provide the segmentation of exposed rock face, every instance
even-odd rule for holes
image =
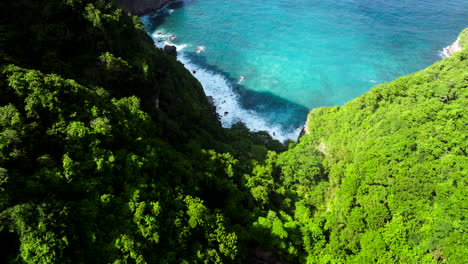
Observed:
[[[117,4],[127,11],[134,15],[138,15],[138,16],[147,14],[153,12],[157,10],[169,2],[174,1],[172,0],[116,0]]]
[[[171,45],[165,45],[163,49],[167,54],[171,55],[176,57],[177,55],[177,48],[175,46]]]
[[[454,53],[462,50],[462,46],[460,44],[460,38],[458,38],[453,44],[445,48],[444,48],[443,52],[447,57],[452,55]]]
[[[220,120],[221,118],[219,114],[218,114],[216,110],[217,110],[215,105],[214,98],[211,96],[207,96],[207,98],[210,104],[210,109],[213,117],[214,116],[216,119]]]
[[[300,138],[306,134],[309,134],[309,127],[308,129],[309,123],[309,118],[307,118],[306,122],[300,133],[298,137],[298,142],[300,139]]]

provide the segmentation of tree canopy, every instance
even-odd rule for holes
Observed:
[[[467,263],[468,191],[467,187],[468,145],[468,48],[421,71],[375,87],[369,92],[342,106],[314,109],[309,113],[308,132],[299,141],[281,143],[272,139],[266,132],[249,132],[241,122],[228,129],[222,128],[201,86],[180,63],[154,46],[138,19],[105,0],[0,1],[0,241],[3,246],[0,263],[245,263],[260,248],[277,261],[292,263]],[[466,30],[461,33],[461,43],[465,40]]]

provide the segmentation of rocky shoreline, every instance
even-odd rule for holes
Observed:
[[[448,57],[457,52],[462,50],[462,46],[460,44],[460,37],[458,37],[456,41],[454,43],[447,47],[443,49],[443,54],[447,57]]]
[[[148,14],[154,12],[163,7],[167,4],[176,0],[116,0],[117,4],[125,10],[136,16],[140,16]]]
[[[300,132],[300,133],[297,140],[298,142],[300,139],[300,138],[307,134],[309,134],[309,127],[308,129],[309,123],[309,117],[307,117],[307,119],[301,131]]]

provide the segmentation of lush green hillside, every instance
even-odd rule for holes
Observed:
[[[463,47],[468,47],[468,28],[464,29],[460,34],[460,40],[459,44]]]
[[[230,130],[223,129],[214,115],[200,85],[180,63],[156,48],[143,30],[139,21],[104,1],[17,1],[0,3],[0,118],[0,240],[3,246],[0,263],[158,263],[224,262],[242,258],[238,236],[243,234],[236,225],[249,223],[249,213],[254,207],[252,199],[242,186],[242,174],[251,171],[253,159],[264,159],[267,149],[280,151],[285,148],[265,133],[250,133],[241,124]]]
[[[422,71],[376,87],[371,91],[341,107],[314,109],[309,116],[309,133],[297,143],[290,142],[288,150],[265,133],[250,133],[241,123],[230,129],[221,128],[200,85],[179,62],[155,48],[136,17],[132,17],[103,0],[32,1],[32,0],[0,2],[0,242],[3,246],[0,263],[245,263],[257,246],[290,263],[467,263],[467,169],[468,49],[464,50]]]
[[[373,88],[370,92],[340,107],[314,109],[309,115],[308,133],[297,146],[282,154],[271,156],[267,163],[272,167],[270,177],[275,195],[282,195],[285,202],[274,210],[283,223],[284,234],[272,228],[272,233],[278,236],[278,246],[286,239],[290,244],[284,247],[285,251],[292,246],[303,249],[308,263],[466,263],[468,259],[466,249],[467,236],[468,194],[467,184],[468,162],[467,152],[468,146],[468,49],[458,53],[422,71]],[[320,151],[321,160],[315,155]]]

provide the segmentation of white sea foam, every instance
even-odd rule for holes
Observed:
[[[448,51],[448,48],[451,46],[448,46],[446,47],[442,50],[438,52],[439,57],[444,58],[449,57],[450,55]]]
[[[195,50],[196,53],[200,53],[205,51],[206,49],[206,47],[204,46],[197,46]]]
[[[232,86],[226,78],[220,74],[212,72],[197,65],[191,62],[182,51],[178,57],[178,58],[193,75],[199,80],[203,87],[207,96],[211,96],[216,107],[216,110],[220,117],[223,127],[230,127],[237,122],[242,121],[251,131],[267,131],[272,137],[281,141],[284,141],[288,139],[297,139],[300,132],[301,128],[297,128],[296,130],[287,132],[279,125],[272,124],[263,119],[259,114],[252,110],[243,109],[239,102],[239,97],[234,91]]]
[[[290,139],[297,139],[302,127],[289,131],[285,131],[279,124],[273,124],[267,121],[256,112],[252,110],[245,109],[240,105],[239,96],[234,90],[229,81],[221,74],[213,72],[198,65],[192,62],[185,53],[185,50],[193,50],[194,45],[184,44],[174,44],[171,39],[172,34],[160,28],[151,35],[157,47],[162,48],[166,45],[174,45],[177,49],[177,59],[199,80],[203,87],[206,95],[212,97],[216,107],[216,111],[220,117],[223,127],[230,127],[234,124],[240,121],[244,123],[251,131],[266,131],[274,138],[280,141],[284,141]],[[200,50],[205,50],[206,46],[195,46],[195,51]]]
[[[187,46],[187,44],[176,44],[173,42],[176,38],[176,36],[165,31],[166,30],[160,29],[162,30],[158,30],[151,35],[155,43],[155,44],[158,48],[162,48],[166,45],[172,45],[176,47],[177,51],[181,51],[185,49]]]
[[[171,45],[175,46],[178,52],[182,51],[189,45],[185,44],[175,44],[171,42],[165,42],[165,44]]]
[[[443,50],[439,52],[439,56],[443,58],[449,57],[450,56],[454,53],[462,50],[462,48],[460,44],[459,45],[460,38],[457,38],[457,40],[455,42],[448,46],[443,49]]]

